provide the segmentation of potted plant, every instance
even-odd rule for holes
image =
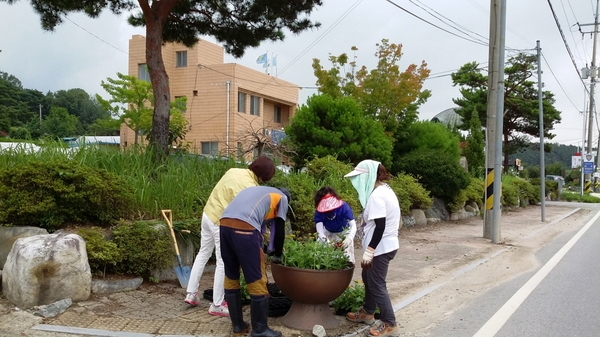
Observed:
[[[286,296],[292,300],[292,306],[286,315],[281,318],[281,322],[289,327],[301,330],[311,330],[316,324],[321,325],[325,328],[332,328],[337,327],[339,323],[329,306],[329,302],[341,295],[351,282],[353,276],[354,266],[350,263],[341,246],[327,243],[317,240],[315,236],[310,236],[305,239],[290,237],[285,241],[281,265],[271,263],[271,271],[276,284]]]

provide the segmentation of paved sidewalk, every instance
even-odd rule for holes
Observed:
[[[502,237],[505,243],[497,245],[482,237],[483,230],[481,217],[455,222],[443,222],[432,225],[402,229],[400,235],[401,249],[391,264],[388,279],[388,287],[393,300],[394,308],[397,312],[441,287],[445,284],[468,273],[512,247],[513,243],[525,239],[533,233],[545,233],[551,228],[556,231],[556,224],[578,217],[577,222],[588,215],[595,205],[564,203],[546,203],[546,222],[539,222],[540,206],[512,211],[502,215]],[[66,311],[57,317],[44,319],[16,309],[0,294],[0,336],[31,336],[35,337],[82,336],[115,336],[130,337],[171,336],[230,336],[231,324],[229,318],[214,317],[207,314],[209,302],[204,300],[198,307],[191,307],[182,301],[186,291],[175,282],[155,284],[143,284],[138,290],[107,295],[93,295],[88,301],[75,303]],[[366,334],[366,326],[346,321],[344,317],[338,316],[340,327],[327,332],[327,336],[339,336],[362,335]],[[282,332],[285,337],[313,336],[310,332],[289,329],[281,324],[278,318],[268,318],[271,327]],[[200,289],[212,288],[212,268],[206,268]],[[398,315],[398,322],[407,327],[408,319]],[[245,317],[249,322],[249,306],[244,306]],[[360,268],[356,268],[354,279],[360,279]]]

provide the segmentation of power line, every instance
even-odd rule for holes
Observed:
[[[436,25],[424,19],[409,11],[397,4],[390,0],[385,0],[389,3],[416,18],[432,26],[452,35],[458,37],[467,41],[475,43],[484,46],[488,46],[488,43],[484,43],[479,41],[470,39],[463,36],[458,35],[454,33]]]
[[[477,35],[478,36],[473,38],[479,41],[486,43],[488,42],[488,38],[477,33],[459,24],[440,13],[418,0],[414,0],[420,4],[415,3],[413,0],[408,0],[412,3],[424,10],[437,19],[442,22],[462,33],[470,36],[470,33]],[[442,18],[452,23],[452,25],[449,24],[440,18]],[[428,7],[426,9],[421,6]],[[432,14],[432,12],[436,14]]]
[[[583,85],[587,93],[587,89],[583,80],[579,74],[579,70],[577,66],[573,55],[566,40],[564,33],[562,29],[558,20],[558,18],[550,0],[547,0],[547,2],[553,15],[556,24],[561,36],[566,49],[570,57],[577,74],[577,76]]]

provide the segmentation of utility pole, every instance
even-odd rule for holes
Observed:
[[[541,221],[545,223],[545,169],[544,146],[544,135],[543,112],[543,93],[542,89],[543,85],[541,78],[542,73],[541,68],[541,51],[540,42],[538,39],[536,46],[537,53],[538,92],[539,115],[540,151],[540,165],[541,185],[540,183],[541,191]]]
[[[493,243],[500,243],[501,197],[502,153],[502,145],[504,106],[504,56],[505,42],[506,0],[491,0],[490,15],[489,62],[487,115],[486,136],[486,187],[485,191],[484,238],[491,239]]]
[[[40,126],[41,128],[42,120],[42,104],[39,104],[39,114]]]
[[[596,11],[594,23],[593,38],[593,46],[591,68],[590,98],[588,114],[588,121],[587,154],[591,154],[593,150],[593,120],[595,112],[594,108],[595,102],[594,95],[595,83],[595,79],[597,70],[596,65],[596,49],[597,43],[598,21],[598,5],[600,1],[597,0]],[[585,174],[586,186],[591,186],[591,174]],[[584,157],[582,156],[582,162]]]

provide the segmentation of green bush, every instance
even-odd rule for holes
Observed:
[[[101,228],[92,226],[88,228],[79,228],[78,233],[85,241],[89,264],[92,272],[99,271],[103,276],[106,275],[107,267],[112,266],[113,269],[109,269],[109,271],[113,271],[115,266],[122,261],[123,257],[121,251],[115,242],[105,239],[105,230]]]
[[[483,180],[474,177],[470,177],[470,182],[466,189],[461,190],[453,199],[447,203],[447,207],[450,212],[454,212],[464,207],[467,202],[475,202],[481,211],[483,206],[484,192],[484,185]]]
[[[42,227],[52,231],[69,224],[96,224],[102,226],[108,225],[120,218],[126,217],[131,210],[133,194],[122,179],[115,175],[102,170],[80,165],[73,161],[57,160],[51,161],[32,161],[0,170],[0,205],[0,222],[16,225],[32,225]]]
[[[588,203],[600,203],[600,198],[590,195],[585,194],[581,195],[578,193],[565,192],[561,194],[561,199],[565,200],[570,202],[573,201]]]
[[[529,205],[536,204],[540,201],[540,196],[539,189],[534,187],[531,183],[525,180],[518,177],[510,176],[504,176],[502,180],[503,188],[508,184],[514,186],[518,193],[519,199],[519,207],[525,207]]]
[[[308,162],[306,166],[308,175],[313,177],[317,181],[321,181],[326,179],[331,176],[342,178],[346,174],[353,170],[353,166],[349,164],[339,161],[335,157],[331,155],[326,156],[321,158],[316,158]]]
[[[447,202],[452,200],[464,189],[469,185],[469,176],[465,169],[461,167],[459,163],[446,153],[434,151],[421,150],[411,152],[405,156],[397,163],[397,167],[402,171],[417,178],[420,183],[429,191],[433,197],[437,197]]]
[[[12,139],[28,140],[31,139],[31,135],[28,129],[24,127],[11,127],[9,130],[8,137]]]
[[[409,214],[411,209],[428,209],[433,203],[433,199],[429,196],[429,192],[413,177],[409,175],[400,173],[392,178],[388,183],[397,196],[400,204],[402,214]]]
[[[163,269],[171,266],[173,261],[173,245],[170,236],[165,225],[157,222],[138,221],[134,223],[128,223],[122,222],[115,227],[113,231],[113,241],[121,251],[123,259],[120,263],[116,265],[116,271],[128,274],[139,275],[149,279],[152,271]]]
[[[501,202],[502,206],[506,207],[517,206],[519,205],[519,191],[517,187],[513,185],[509,184],[503,184],[502,189],[502,195]]]

